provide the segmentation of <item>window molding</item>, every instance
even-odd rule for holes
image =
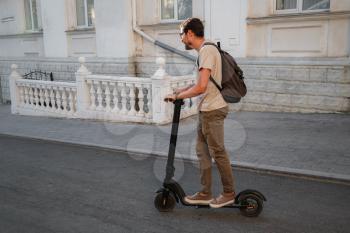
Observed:
[[[78,25],[78,21],[77,8],[77,0],[74,1],[75,5],[75,25],[76,29],[91,29],[95,28],[94,18],[91,26],[90,24],[89,26],[88,21],[89,20],[88,13],[88,7],[87,0],[83,0],[84,6],[84,20],[85,24],[83,25]]]
[[[23,3],[24,3],[23,8],[24,6],[24,19],[25,23],[24,30],[25,33],[31,33],[40,32],[42,31],[42,27],[40,17],[40,10],[38,1],[34,0],[24,0]],[[27,28],[27,20],[26,13],[27,15],[25,4],[28,4],[25,2],[29,2],[29,11],[31,23],[31,28]],[[36,3],[36,16],[37,28],[35,28],[33,9],[33,1],[37,2]]]
[[[0,39],[15,38],[38,38],[43,37],[43,32],[41,31],[32,31],[34,32],[29,32],[14,34],[0,35]]]
[[[71,35],[86,34],[95,34],[96,32],[94,27],[90,27],[88,28],[79,28],[67,30],[65,32],[68,34],[66,35]]]
[[[303,10],[303,1],[305,0],[297,0],[297,5],[295,9],[277,10],[277,0],[273,0],[273,13],[277,15],[290,14],[295,14],[312,13],[329,12],[330,10],[330,8],[326,9],[322,9],[308,10]]]

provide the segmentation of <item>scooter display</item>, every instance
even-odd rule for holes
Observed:
[[[157,210],[161,212],[168,212],[172,211],[177,203],[181,202],[181,204],[185,206],[189,206],[199,208],[210,208],[210,205],[201,205],[195,204],[195,205],[187,203],[184,199],[186,195],[180,184],[173,179],[175,171],[174,163],[175,155],[175,151],[177,139],[178,129],[180,119],[181,107],[184,103],[183,100],[174,100],[174,111],[173,118],[170,141],[169,149],[166,167],[166,176],[163,182],[163,187],[156,192],[156,196],[154,200],[154,204]],[[262,212],[263,208],[263,203],[266,199],[263,194],[256,190],[251,189],[247,189],[238,193],[233,204],[222,207],[223,208],[238,208],[242,215],[249,217],[256,217]]]

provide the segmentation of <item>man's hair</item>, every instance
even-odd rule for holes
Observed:
[[[201,20],[197,18],[188,18],[180,25],[180,29],[185,33],[186,33],[190,30],[198,37],[204,37],[204,26]]]

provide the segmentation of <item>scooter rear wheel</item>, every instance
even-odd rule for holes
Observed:
[[[241,214],[247,217],[256,217],[262,212],[263,208],[263,200],[259,197],[257,195],[253,194],[249,193],[251,194],[245,194],[239,197],[239,202],[242,206],[240,209]]]
[[[175,206],[176,202],[175,197],[171,194],[165,195],[162,193],[158,193],[155,198],[154,203],[157,210],[161,212],[169,212],[173,210]]]

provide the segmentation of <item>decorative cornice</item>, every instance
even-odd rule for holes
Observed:
[[[89,28],[79,28],[67,30],[65,32],[70,35],[81,34],[95,34],[95,28],[93,27]]]
[[[0,35],[0,39],[11,38],[25,38],[42,37],[43,35],[43,31],[38,31],[36,32],[30,32],[15,34],[4,35]]]
[[[326,20],[333,19],[350,18],[350,11],[343,11],[339,12],[324,12],[312,13],[282,14],[278,14],[265,17],[249,18],[245,19],[248,25],[259,24],[280,23],[282,22],[309,21],[313,21]]]

